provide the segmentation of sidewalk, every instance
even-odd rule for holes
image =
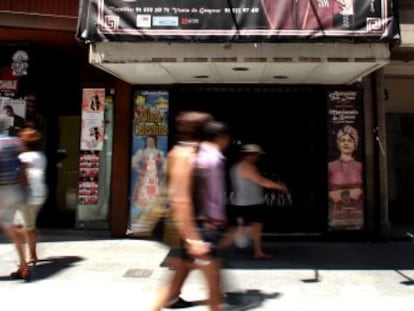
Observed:
[[[256,310],[320,310],[360,310],[365,307],[377,310],[411,309],[414,302],[414,244],[410,242],[396,241],[385,243],[279,242],[265,243],[266,249],[275,255],[271,260],[253,261],[247,253],[234,252],[229,255],[224,271],[228,291],[257,290],[270,295]],[[0,235],[0,291],[2,306],[10,306],[17,310],[45,311],[66,310],[129,310],[146,311],[158,288],[171,272],[162,264],[168,252],[167,248],[157,242],[137,239],[114,239],[103,233],[75,231],[42,231],[40,236],[39,253],[41,260],[33,270],[33,279],[29,282],[12,280],[7,276],[16,269],[17,258],[13,246]],[[194,271],[186,283],[183,292],[183,298],[190,300],[203,300],[206,295],[205,286],[198,271]],[[206,311],[208,307],[201,305],[185,310]]]

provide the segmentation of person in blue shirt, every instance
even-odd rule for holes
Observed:
[[[10,276],[15,279],[30,279],[30,271],[25,257],[23,241],[21,240],[17,229],[14,223],[14,219],[18,208],[24,204],[24,188],[27,182],[23,163],[17,158],[23,149],[23,145],[19,138],[15,137],[11,137],[3,133],[7,130],[7,120],[5,116],[0,115],[0,144],[0,225],[5,233],[16,247],[19,260],[19,266],[17,271],[13,272]]]

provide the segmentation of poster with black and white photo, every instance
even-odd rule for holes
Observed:
[[[80,150],[102,150],[104,138],[104,109],[105,93],[105,89],[83,89],[82,104],[81,133],[81,139]]]

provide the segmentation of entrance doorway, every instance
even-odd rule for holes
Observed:
[[[407,233],[414,234],[414,208],[413,210],[414,198],[413,186],[414,182],[414,163],[413,159],[414,149],[414,113],[388,113],[386,121],[387,125],[387,147],[388,173],[389,215],[392,228],[392,233],[395,238],[407,237]]]
[[[327,202],[326,137],[326,101],[324,89],[319,87],[287,86],[252,86],[248,85],[214,86],[174,86],[171,95],[171,117],[181,110],[200,110],[212,113],[215,118],[228,124],[232,132],[233,144],[227,152],[229,166],[235,161],[239,144],[250,143],[260,144],[266,153],[260,164],[260,170],[267,177],[285,182],[290,190],[290,198],[284,198],[274,197],[269,209],[269,217],[264,227],[265,234],[324,233],[327,225]]]
[[[48,125],[52,128],[58,130],[47,132],[49,143],[46,149],[46,154],[48,161],[48,172],[47,181],[49,192],[48,200],[40,212],[38,225],[42,228],[74,228],[75,224],[76,200],[76,193],[78,182],[79,139],[80,131],[80,116],[64,115],[56,117],[56,119],[50,119]]]

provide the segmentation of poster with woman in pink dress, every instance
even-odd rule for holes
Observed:
[[[329,93],[328,99],[328,121],[329,137],[328,148],[329,152],[328,157],[328,197],[329,201],[328,218],[329,230],[333,231],[342,230],[362,230],[364,226],[364,180],[363,176],[364,167],[362,159],[363,151],[362,136],[363,132],[362,123],[362,110],[359,91],[355,90],[342,90]]]

